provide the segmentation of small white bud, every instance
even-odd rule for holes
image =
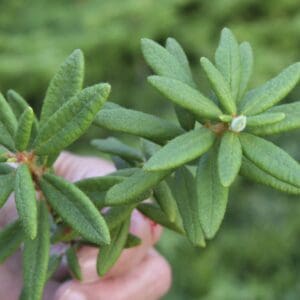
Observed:
[[[240,132],[244,130],[246,126],[247,120],[246,116],[241,116],[243,115],[236,117],[231,121],[230,127],[229,129],[234,132]]]

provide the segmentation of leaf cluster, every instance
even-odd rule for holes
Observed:
[[[75,50],[60,67],[49,84],[39,118],[16,91],[9,90],[5,99],[0,93],[0,144],[4,147],[1,151],[0,176],[0,208],[5,204],[10,194],[14,191],[18,219],[1,230],[0,235],[0,257],[1,263],[23,244],[23,265],[24,283],[21,299],[41,299],[44,285],[59,265],[62,257],[66,257],[72,275],[80,281],[82,275],[75,251],[85,243],[99,248],[97,271],[101,277],[113,266],[124,248],[137,246],[141,240],[129,233],[131,212],[136,209],[155,222],[186,236],[194,246],[204,247],[207,239],[213,238],[221,225],[226,209],[230,187],[239,174],[260,183],[265,184],[283,192],[300,195],[300,165],[288,153],[263,137],[300,128],[300,102],[278,105],[298,83],[300,78],[300,62],[293,64],[265,84],[248,91],[247,87],[253,69],[253,56],[250,44],[246,42],[239,44],[230,30],[225,28],[222,32],[213,63],[207,58],[201,58],[200,63],[211,87],[211,96],[204,95],[198,88],[192,74],[186,54],[175,38],[168,38],[164,47],[149,39],[142,39],[141,46],[146,61],[155,73],[147,78],[151,85],[173,103],[178,122],[172,122],[150,114],[125,108],[107,101],[110,91],[110,85],[104,82],[83,89],[84,58],[81,50]],[[103,128],[135,136],[140,141],[140,147],[133,147],[114,137],[93,140],[91,144],[100,152],[107,153],[116,161],[121,161],[123,167],[104,177],[89,178],[71,183],[55,174],[53,165],[60,152],[80,137],[92,123]],[[65,253],[50,256],[50,246],[57,243],[64,243],[67,249]],[[147,198],[151,198],[150,202],[142,202]]]

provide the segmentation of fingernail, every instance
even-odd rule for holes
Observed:
[[[87,300],[87,297],[85,295],[78,291],[66,290],[61,296],[60,298],[59,296],[59,300]]]

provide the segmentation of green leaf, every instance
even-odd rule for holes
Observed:
[[[196,116],[200,118],[212,118],[216,119],[220,115],[222,114],[221,110],[209,99],[204,96],[197,90],[180,81],[160,76],[149,76],[148,81],[166,97],[170,100],[193,113]]]
[[[0,143],[2,144],[10,150],[14,150],[14,137],[17,127],[17,120],[13,112],[10,107],[1,93],[0,94]]]
[[[92,140],[91,144],[95,147],[102,152],[108,153],[112,155],[118,156],[129,162],[134,161],[142,162],[143,161],[143,157],[140,151],[123,143],[117,139],[112,137],[108,137],[110,138],[102,139],[96,139]]]
[[[247,120],[247,127],[259,127],[261,126],[273,124],[281,121],[285,118],[285,114],[283,113],[277,112],[279,113],[270,113],[266,112],[268,113],[264,113],[257,115],[248,117]]]
[[[170,173],[169,171],[149,172],[140,169],[131,176],[127,178],[122,182],[114,186],[107,192],[105,202],[108,205],[119,205],[126,204],[137,203],[149,197],[149,190],[159,183],[160,181]]]
[[[114,207],[110,207],[108,211],[105,213],[104,217],[107,224],[110,230],[112,230],[119,226],[122,223],[127,219],[129,218],[132,212],[135,207],[135,205],[121,205]]]
[[[126,178],[121,176],[107,175],[109,176],[103,176],[84,179],[77,182],[76,181],[76,186],[86,194],[94,203],[98,208],[101,208],[105,206],[105,197],[106,193],[109,189],[110,188],[116,184],[121,182]]]
[[[165,227],[181,234],[185,234],[185,232],[183,228],[181,219],[174,221],[176,222],[171,222],[158,206],[156,204],[146,203],[140,203],[137,208],[144,215],[155,222]]]
[[[34,119],[34,115],[33,111],[31,107],[27,107],[24,111],[20,117],[18,124],[17,130],[15,136],[15,144],[16,148],[18,151],[22,151],[26,150],[27,146],[28,146],[31,134],[32,127]]]
[[[277,123],[261,126],[262,127],[251,128],[251,132],[257,135],[267,135],[276,134],[300,128],[300,102],[294,102],[296,103],[285,104],[273,107],[265,113],[276,113],[280,112],[285,114],[285,118],[281,121]]]
[[[112,243],[109,245],[101,247],[98,255],[97,262],[97,271],[100,277],[106,274],[113,266],[116,262],[120,255],[126,243],[130,223],[130,219],[127,219],[124,223],[119,226],[111,231],[111,233]]]
[[[106,100],[110,92],[110,86],[107,84],[98,84],[91,87],[86,88],[79,93],[63,105],[50,117],[42,124],[38,133],[34,146],[37,154],[42,155],[56,153],[63,149],[69,145],[82,135],[91,124],[95,117],[95,116]]]
[[[183,131],[181,128],[172,123],[149,114],[128,109],[122,108],[118,108],[116,109],[104,109],[99,112],[94,120],[94,124],[107,129],[117,131],[134,135],[146,138],[159,143],[163,143],[169,140],[182,133]]]
[[[300,62],[298,62],[289,66],[285,69],[278,75],[263,85],[249,91],[245,96],[241,103],[240,110],[242,114],[249,115],[255,115],[265,111],[269,108],[273,106],[284,98],[296,85],[300,78]]]
[[[10,90],[7,91],[7,100],[11,108],[17,119],[21,116],[24,111],[28,106],[28,104],[26,100],[19,94],[15,91],[10,89]]]
[[[142,240],[138,237],[130,233],[128,233],[127,239],[125,244],[124,247],[125,248],[132,248],[138,246],[142,243]]]
[[[68,101],[74,96],[81,90],[83,81],[84,73],[84,59],[83,54],[81,50],[77,49],[69,56],[59,68],[57,72],[51,81],[46,94],[42,108],[41,115],[41,123],[43,123],[47,120],[64,104]]]
[[[66,255],[68,266],[72,275],[78,280],[82,280],[82,275],[81,270],[76,252],[77,251],[73,248],[75,247],[71,247],[67,250]]]
[[[9,196],[12,192],[14,190],[15,182],[15,173],[13,172],[3,175],[0,175],[0,208],[4,205]]]
[[[138,168],[133,167],[135,168],[130,168],[120,169],[113,172],[108,175],[109,176],[127,177],[128,177],[134,174],[138,169]]]
[[[23,271],[24,283],[22,295],[22,300],[39,300],[42,298],[43,290],[45,283],[46,283],[50,248],[50,230],[48,212],[46,206],[44,202],[40,201],[38,204],[38,214],[39,218],[38,223],[38,234],[34,240],[25,240],[24,244],[23,257]]]
[[[217,96],[219,101],[226,111],[227,113],[234,114],[236,113],[236,105],[234,100],[231,94],[231,91],[229,85],[221,73],[207,58],[203,57],[200,60],[202,66],[210,83],[213,90]]]
[[[14,90],[10,90],[7,92],[7,96],[8,102],[15,115],[17,119],[19,119],[23,113],[29,106],[25,99],[15,91]],[[34,118],[31,131],[30,143],[31,145],[36,136],[38,131],[38,121],[35,115],[34,114]]]
[[[272,143],[266,140],[247,133],[242,133],[244,134],[240,134],[240,139],[242,146],[244,155],[256,165],[264,171],[280,180],[300,188],[300,167],[299,163],[295,160],[287,153],[283,150]]]
[[[219,149],[218,156],[218,172],[221,184],[225,187],[229,187],[233,183],[240,169],[242,158],[242,150],[240,142],[237,134],[232,132],[228,131],[222,137]]]
[[[52,277],[59,267],[61,263],[62,259],[62,257],[63,256],[54,254],[55,255],[51,255],[49,259],[47,271],[46,280],[47,281]]]
[[[33,181],[30,172],[29,167],[25,164],[23,164],[18,167],[16,171],[15,184],[15,198],[16,206],[24,231],[24,232],[29,239],[34,239],[37,234],[37,225],[38,220],[37,209],[37,204],[36,193]]]
[[[0,264],[1,264],[16,251],[19,247],[24,238],[24,236],[21,224],[19,220],[18,220],[3,228],[0,232]]]
[[[15,169],[7,164],[5,163],[0,163],[0,174],[3,175],[9,174],[15,171]]]
[[[238,95],[239,91],[241,76],[241,69],[240,52],[239,45],[236,39],[232,33],[228,28],[224,28],[221,33],[220,42],[215,54],[215,59],[216,65],[219,70],[223,75],[228,83],[230,87],[233,99],[237,100]]]
[[[154,188],[153,193],[154,191],[154,196],[157,202],[162,210],[172,223],[173,222],[174,222],[176,218],[178,209],[176,203],[176,202],[173,196],[170,188],[166,182],[162,181]]]
[[[192,74],[188,59],[183,49],[176,39],[172,38],[168,38],[166,41],[166,48],[168,52],[174,56],[181,65],[181,66],[185,73],[188,78],[190,78],[190,84],[193,85],[194,85],[194,83],[192,79]],[[168,73],[165,75],[168,76]]]
[[[144,166],[144,170],[152,171],[167,170],[174,169],[186,163],[195,159],[200,156],[207,151],[213,144],[215,139],[215,135],[207,128],[203,127],[196,129],[179,136],[171,141],[150,158]]]
[[[193,87],[195,87],[195,84],[192,78],[192,75],[188,60],[186,55],[184,51],[177,41],[173,38],[168,38],[166,42],[166,48],[168,52],[174,56],[181,65],[188,78],[190,78],[189,84]],[[176,105],[175,107],[175,111],[177,116],[177,118],[182,127],[186,130],[190,130],[194,128],[195,123],[195,119],[189,112],[182,108]],[[179,75],[178,79],[182,78]]]
[[[226,209],[228,198],[228,188],[223,186],[220,181],[218,174],[217,161],[217,152],[213,150],[199,161],[196,178],[197,193],[199,209],[199,219],[203,230],[205,235],[208,239],[212,239],[217,232],[223,220]]]
[[[241,64],[241,76],[240,80],[239,95],[238,100],[239,102],[242,98],[247,88],[248,84],[249,81],[252,74],[253,64],[253,53],[251,45],[247,42],[244,42],[239,45]]]
[[[186,67],[182,63],[182,58],[178,59],[178,52],[174,56],[174,52],[169,45],[168,50],[163,47],[157,43],[149,39],[141,39],[142,50],[144,57],[148,64],[154,71],[156,74],[179,80],[193,86],[194,84],[191,73],[186,71]],[[176,50],[178,51],[178,46]]]
[[[285,182],[280,180],[264,171],[258,167],[252,162],[248,159],[244,157],[243,156],[243,160],[241,168],[241,175],[256,182],[269,186],[282,192],[283,192],[296,195],[300,195],[300,188],[298,188]]]
[[[0,95],[0,109],[1,107],[0,114],[0,118],[6,128],[6,129],[11,136],[14,136],[15,133],[17,128],[17,120],[12,110],[9,105],[1,93]]]
[[[191,173],[186,167],[182,167],[176,171],[175,176],[174,194],[177,204],[183,223],[184,228],[190,241],[196,246],[203,247],[205,246],[205,241],[199,216],[199,205],[196,193],[195,179]]]
[[[45,174],[40,181],[41,188],[45,196],[55,211],[60,215],[63,220],[67,223],[85,239],[98,245],[103,243],[106,244],[110,243],[110,238],[107,226],[103,218],[97,209],[91,201],[79,188],[65,180],[52,174]]]

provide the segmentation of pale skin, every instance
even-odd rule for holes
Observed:
[[[129,249],[123,251],[121,256],[113,268],[104,277],[99,278],[95,269],[97,254],[97,249],[90,247],[83,247],[78,252],[79,261],[84,279],[80,282],[71,278],[62,280],[68,271],[63,266],[59,271],[47,285],[45,291],[43,300],[153,300],[159,299],[169,290],[171,283],[171,273],[170,266],[162,256],[153,248],[154,244],[159,240],[162,230],[160,226],[155,224],[134,210],[131,221],[131,227],[130,231],[142,239],[142,245]],[[85,178],[105,175],[115,170],[114,166],[109,162],[97,158],[76,156],[68,153],[62,153],[55,164],[55,168],[57,175],[62,176],[71,181],[76,181]],[[0,299],[17,300],[19,296],[22,286],[21,253],[17,253],[0,266]],[[16,218],[16,212],[12,196],[0,211],[0,227],[2,227]]]

